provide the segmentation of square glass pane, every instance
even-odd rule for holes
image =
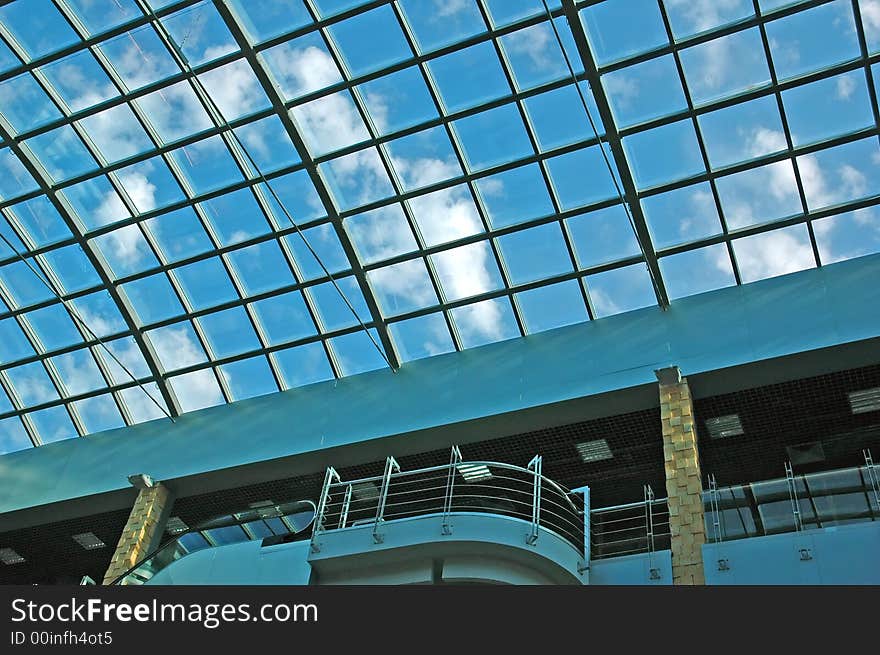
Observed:
[[[231,394],[233,400],[240,400],[264,395],[278,391],[278,388],[268,361],[265,355],[227,364],[218,368]]]
[[[119,92],[102,68],[90,50],[84,50],[48,64],[38,69],[62,99],[71,112],[77,112],[118,96]]]
[[[447,180],[462,175],[462,171],[445,127],[433,128],[392,141],[385,146],[390,156],[392,165],[404,192],[413,190]]]
[[[242,180],[242,174],[223,139],[219,134],[172,151],[170,154],[194,195],[202,195]]]
[[[517,104],[510,104],[454,121],[453,126],[470,171],[482,170],[534,154],[530,139],[525,129]]]
[[[872,137],[823,150],[796,158],[804,188],[808,207],[812,210],[875,196],[880,193],[880,152],[876,138]]]
[[[102,290],[88,295],[79,297],[71,301],[73,312],[80,317],[82,323],[88,326],[87,334],[90,332],[102,339],[126,331],[127,325],[120,311],[117,302],[112,298],[107,290]]]
[[[612,198],[618,195],[611,175],[608,170],[599,145],[596,145],[552,158],[547,160],[546,165],[560,208],[565,211]]]
[[[679,75],[672,55],[667,55],[602,75],[602,83],[617,122],[622,126],[627,126],[657,118],[685,110],[687,106]]]
[[[874,120],[864,73],[857,70],[784,91],[782,96],[794,146],[800,146],[872,126]]]
[[[4,419],[0,419],[0,454],[5,454],[22,450],[32,447],[33,445],[20,419],[16,417],[11,417]]]
[[[324,178],[331,192],[335,203],[340,211],[346,211],[390,197],[395,193],[384,164],[376,148],[369,148],[334,159],[317,167]]]
[[[453,2],[445,2],[440,5],[422,0],[400,0],[399,4],[420,51],[424,53],[460,41],[477,34],[486,31],[486,26],[475,0],[457,0]]]
[[[24,307],[52,299],[54,294],[47,284],[48,280],[47,276],[41,272],[39,266],[35,266],[36,271],[21,261],[13,261],[0,267],[0,283],[4,288],[13,304],[18,307]]]
[[[736,281],[727,247],[722,243],[661,258],[659,263],[667,291],[671,299],[681,298],[735,285]]]
[[[3,40],[0,40],[0,72],[5,72],[13,69],[21,65],[21,62],[9,48]]]
[[[62,292],[73,293],[101,285],[101,279],[80,245],[71,245],[45,253],[41,258],[44,268],[51,274],[53,278],[60,286]]]
[[[272,193],[267,192],[264,185],[256,185],[269,205],[274,225],[279,229],[284,229],[292,226],[292,221],[298,224],[328,216],[327,210],[318,194],[308,172],[301,170],[276,178],[272,179]],[[275,199],[276,194],[283,205],[283,209]]]
[[[225,121],[233,121],[270,107],[271,103],[252,68],[245,59],[240,59],[198,75],[207,93],[216,105]]]
[[[430,259],[445,300],[450,302],[501,289],[504,284],[494,253],[487,242],[483,241],[430,255]]]
[[[234,130],[235,134],[243,145],[250,157],[245,157],[249,169],[253,169],[255,164],[264,175],[282,168],[298,164],[301,160],[278,116],[273,114],[272,116],[244,125]],[[256,174],[256,170],[251,170],[251,175]],[[273,188],[276,186],[273,180]]]
[[[328,270],[331,274],[350,269],[351,265],[344,251],[334,228],[330,223],[321,225],[284,237],[285,242],[292,250],[300,279],[307,280],[326,277]]]
[[[210,369],[205,369],[168,379],[180,403],[182,412],[188,412],[223,404],[225,400],[214,372]]]
[[[698,118],[711,167],[716,169],[782,151],[787,147],[776,99],[773,95],[760,98],[702,115]]]
[[[162,23],[191,66],[197,66],[239,50],[236,42],[213,3],[209,2],[202,2],[163,18]]]
[[[35,351],[19,325],[13,317],[0,319],[0,363],[6,364],[33,355]]]
[[[296,123],[304,141],[310,151],[315,157],[348,147],[367,140],[370,136],[366,126],[348,91],[342,91],[292,108],[289,113]]]
[[[350,217],[344,221],[345,228],[357,251],[359,259],[366,265],[411,252],[419,248],[417,243],[401,206],[394,204]]]
[[[122,104],[81,119],[78,124],[84,131],[86,135],[96,147],[107,163],[111,164],[146,151],[154,147],[153,143],[127,104]]]
[[[89,348],[79,350],[54,357],[49,360],[52,366],[57,373],[65,392],[65,396],[74,396],[87,393],[102,388],[107,384]]]
[[[222,247],[230,245],[269,233],[271,228],[265,215],[257,202],[253,193],[250,189],[246,188],[216,197],[198,204],[216,238]]]
[[[196,311],[236,299],[239,297],[219,257],[213,257],[172,270],[171,274],[178,282],[192,309]]]
[[[668,40],[657,0],[608,0],[604,2],[581,10],[581,18],[588,36],[590,45],[598,64],[602,64],[646,51],[667,44]]]
[[[164,262],[174,262],[212,250],[214,246],[204,229],[196,214],[192,208],[187,207],[171,212],[162,214],[145,222],[146,227],[158,245]]]
[[[770,83],[770,74],[759,29],[753,28],[719,38],[682,50],[680,56],[687,84],[694,104],[699,105],[716,99],[733,95],[763,86]]]
[[[651,235],[652,240],[657,247],[662,248],[710,237],[721,233],[722,229],[716,204],[709,184],[704,183],[643,198],[641,203]]]
[[[465,184],[410,199],[408,203],[422,240],[428,247],[451,241],[483,232],[484,228],[469,188]]]
[[[131,215],[119,195],[106,177],[100,176],[65,188],[60,194],[72,210],[72,213],[88,231],[111,224],[131,217]]]
[[[161,273],[148,277],[139,279],[125,284],[121,288],[143,323],[147,324],[154,323],[183,314],[184,309],[166,274]]]
[[[242,25],[250,40],[254,43],[259,43],[271,38],[310,24],[312,19],[302,0],[263,0],[257,3],[252,0],[230,0],[229,4],[233,7],[237,21]]]
[[[457,329],[463,348],[470,348],[518,337],[520,332],[509,298],[502,298],[486,300],[454,309],[450,312]]]
[[[491,224],[496,228],[505,227],[554,213],[554,207],[539,164],[531,164],[477,180],[475,184],[485,213]]]
[[[532,334],[589,320],[580,285],[577,280],[571,280],[514,294],[514,298],[526,327],[527,334]]]
[[[143,352],[133,337],[124,337],[111,342],[105,342],[106,347],[116,358],[111,357],[102,347],[93,351],[101,361],[111,380],[115,384],[129,384],[133,375],[137,380],[142,380],[151,376],[150,368],[143,356]],[[161,399],[161,394],[154,393],[154,398]],[[124,364],[124,370],[116,360]]]
[[[115,279],[140,272],[159,265],[158,261],[140,229],[137,225],[131,225],[119,228],[111,232],[95,238],[92,242],[99,250],[108,264]]]
[[[704,162],[692,121],[687,119],[625,137],[623,141],[637,188],[642,189],[687,178],[705,172]]]
[[[6,370],[5,374],[12,387],[12,391],[24,407],[29,407],[49,402],[60,397],[58,392],[42,363],[35,362]]]
[[[263,51],[261,55],[284,98],[288,100],[293,100],[342,82],[343,78],[319,32],[314,32]]]
[[[183,81],[139,98],[135,102],[141,108],[163,143],[172,143],[208,129],[213,125],[188,81]]]
[[[775,163],[720,178],[716,182],[722,209],[728,226],[732,229],[763,223],[799,214],[803,211],[791,160],[784,160]],[[772,192],[768,193],[768,187]]]
[[[66,409],[62,406],[57,406],[30,413],[27,417],[33,426],[42,443],[46,444],[77,437],[78,433]]]
[[[437,117],[438,113],[420,68],[414,66],[365,83],[357,87],[358,94],[366,108],[371,122],[378,133],[384,135],[411,127]]]
[[[125,423],[113,398],[110,394],[89,398],[74,402],[71,405],[83,424],[86,434],[92,434],[122,427]]]
[[[484,0],[493,25],[499,27],[540,14],[545,14],[544,0]],[[547,4],[552,10],[560,7],[560,0],[548,0]]]
[[[62,304],[58,304],[32,311],[26,314],[26,319],[35,333],[40,344],[45,352],[53,351],[83,342],[83,338],[69,314]]]
[[[167,409],[157,386],[153,383],[146,383],[143,390],[139,387],[130,388],[119,391],[118,394],[121,398],[128,411],[132,424],[136,424],[162,418],[166,416],[156,403]]]
[[[726,0],[722,2],[701,3],[688,0],[666,0],[665,4],[671,28],[676,39],[680,39],[750,17],[754,15],[754,6],[751,0]]]
[[[124,168],[116,172],[115,176],[119,184],[137,211],[142,214],[185,199],[183,192],[162,156],[149,159]]]
[[[646,264],[635,264],[629,266],[591,275],[586,278],[586,284],[595,315],[599,318],[657,305],[657,300]]]
[[[363,330],[358,331],[328,340],[329,345],[334,354],[342,375],[355,375],[369,371],[387,368],[387,363],[375,345],[380,343],[375,330],[371,330],[372,339]]]
[[[274,240],[257,244],[228,253],[226,258],[231,267],[236,278],[246,296],[251,296],[264,293],[278,288],[295,284],[296,280],[278,243]]]
[[[402,314],[438,304],[438,299],[425,263],[423,259],[414,259],[386,267],[369,271],[366,276],[384,316],[392,316]]]
[[[336,280],[336,285],[328,282],[308,288],[306,292],[316,310],[324,332],[328,332],[356,326],[359,322],[368,323],[371,319],[370,313],[355,277],[347,277]]]
[[[352,17],[331,26],[328,31],[338,47],[350,76],[357,77],[405,60],[413,56],[394,11],[390,5],[384,5],[378,8]]]
[[[318,334],[315,325],[300,291],[294,291],[255,302],[250,307],[269,345],[277,345],[306,338]]]
[[[171,371],[208,361],[207,356],[191,324],[186,321],[149,331],[145,336],[150,340],[159,361],[164,371]]]
[[[555,222],[498,237],[496,240],[504,261],[507,274],[512,285],[519,285],[571,272],[573,268],[570,255],[559,223]]]
[[[1,148],[0,153],[0,199],[11,199],[39,188],[37,183],[10,148]]]
[[[181,72],[175,61],[152,26],[147,25],[104,42],[97,47],[105,55],[127,88],[133,91]]]
[[[291,389],[323,381],[334,379],[334,375],[324,347],[321,343],[311,343],[305,345],[272,353],[271,357],[281,374],[286,388]]]
[[[766,29],[777,75],[782,80],[828,67],[836,63],[853,59],[859,56],[860,52],[852,9],[852,3],[848,0],[836,0],[830,3],[796,13],[768,23]]]
[[[51,179],[60,182],[97,169],[99,166],[71,126],[65,125],[25,141],[25,145],[34,153]]]
[[[511,90],[492,42],[484,42],[430,61],[427,66],[448,115],[511,94]]]
[[[66,4],[72,9],[89,34],[96,35],[143,15],[134,0],[114,0],[110,3],[102,3],[91,0],[66,0]]]
[[[31,244],[36,247],[46,246],[71,237],[71,233],[66,224],[47,196],[42,195],[12,206],[8,210],[17,222],[19,226],[23,228],[27,238]]]
[[[569,218],[565,222],[577,260],[579,268],[584,269],[640,255],[641,251],[632,225],[623,206],[615,205],[610,207]]]
[[[742,281],[746,283],[815,267],[816,263],[813,254],[806,225],[799,224],[777,230],[738,239],[732,242]]]
[[[233,307],[233,308],[199,317],[195,319],[205,337],[209,349],[214,359],[221,359],[259,349],[261,345],[254,330],[247,313],[243,307]]]
[[[455,347],[445,319],[441,312],[389,324],[389,330],[400,358],[404,362],[411,361],[455,351]]]
[[[813,221],[813,228],[822,263],[826,264],[880,252],[880,229],[877,228],[879,219],[876,206]]]
[[[62,113],[43,90],[31,74],[28,73],[0,82],[0,113],[17,133],[22,133],[46,124],[62,117]]]
[[[79,41],[76,34],[51,0],[29,0],[29,2],[12,2],[0,7],[0,20],[26,52],[32,60],[47,55]]]
[[[519,90],[526,90],[570,75],[563,52],[559,45],[551,25],[545,22],[527,27],[502,36],[499,40],[508,62],[516,85]],[[556,29],[567,29],[564,21],[558,25]]]
[[[523,103],[538,144],[541,151],[546,151],[594,138],[594,134],[577,89],[574,85],[569,85],[525,99]],[[584,95],[600,136],[604,134],[592,94],[586,84],[582,84],[580,88]]]

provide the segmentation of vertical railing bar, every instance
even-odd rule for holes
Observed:
[[[312,552],[317,552],[321,549],[316,539],[324,529],[324,524],[326,508],[330,498],[329,490],[334,481],[339,483],[341,480],[339,474],[331,465],[326,471],[318,506],[316,510],[316,516],[312,533],[311,548]]]
[[[873,461],[872,454],[870,449],[863,449],[863,455],[869,480],[871,485],[878,511],[880,511],[880,477],[878,477],[877,469],[876,465]],[[869,508],[873,515],[873,508]]]
[[[346,527],[347,519],[350,507],[353,491],[353,485],[349,484],[346,489],[338,525],[340,529]]]
[[[373,531],[373,539],[374,543],[382,543],[383,539],[383,535],[379,531],[380,525],[384,518],[385,507],[392,474],[400,471],[400,467],[394,458],[389,456],[386,461],[382,484]]]
[[[785,461],[785,467],[786,477],[795,525],[795,532],[799,532],[802,531],[802,527],[801,516],[799,506],[799,500],[797,495],[796,484],[792,465],[790,461]]]
[[[533,488],[532,511],[532,523],[531,530],[527,538],[527,544],[532,545],[538,541],[541,504],[542,456],[536,455],[528,464],[527,469],[533,471]]]
[[[458,446],[454,445],[451,450],[449,468],[447,479],[447,483],[444,500],[444,505],[442,527],[442,534],[447,535],[453,534],[449,518],[451,511],[454,490],[454,486],[456,470],[456,465],[462,461],[462,456]]]

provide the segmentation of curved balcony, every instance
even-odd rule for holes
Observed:
[[[585,584],[588,580],[588,556],[585,552],[585,521],[582,497],[566,490],[541,474],[541,458],[536,456],[526,468],[498,462],[463,462],[456,447],[448,465],[403,472],[393,457],[387,460],[384,475],[343,482],[333,467],[327,471],[313,531],[309,560],[320,584],[383,583],[492,582]]]

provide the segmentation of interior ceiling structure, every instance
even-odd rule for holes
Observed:
[[[549,0],[127,0],[13,0],[0,9],[0,453],[73,437],[515,337],[880,251],[877,63],[880,59],[879,0]]]

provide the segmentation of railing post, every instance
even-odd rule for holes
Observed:
[[[873,461],[870,449],[865,449],[863,452],[868,480],[873,491],[875,501],[878,511],[880,511],[880,476],[878,476],[877,467]]]
[[[453,446],[451,450],[449,468],[444,499],[444,503],[442,527],[442,535],[452,535],[452,528],[449,516],[451,511],[453,496],[456,470],[456,465],[462,461],[462,456],[458,446]]]
[[[587,486],[570,490],[574,494],[581,494],[583,497],[583,525],[584,533],[583,546],[584,560],[583,567],[579,569],[579,574],[589,570],[591,563],[591,525],[590,502],[590,488]]]
[[[341,480],[339,475],[333,467],[328,467],[326,471],[313,526],[312,538],[310,548],[312,552],[317,552],[321,549],[317,540],[321,532],[324,531],[324,516],[327,505],[330,499],[329,490],[331,485],[335,482],[340,482]]]
[[[714,474],[710,474],[707,478],[709,490],[710,509],[712,514],[713,530],[713,542],[716,543],[723,541],[723,529],[720,517],[720,513],[717,483]]]
[[[795,531],[798,532],[802,531],[802,523],[798,496],[797,495],[796,482],[791,462],[785,461],[785,467],[786,479],[791,503],[795,526]]]
[[[374,543],[378,544],[384,542],[384,536],[379,532],[380,525],[384,520],[384,514],[392,473],[401,471],[399,465],[393,457],[388,457],[386,460],[376,517],[372,534]]]
[[[346,527],[348,513],[349,513],[353,490],[352,484],[349,484],[346,489],[342,506],[340,513],[340,518],[338,524],[338,528],[341,529]]]
[[[660,574],[659,569],[655,567],[654,558],[655,543],[654,538],[653,507],[655,497],[651,486],[647,483],[643,488],[645,511],[647,545],[649,558],[649,575],[650,579],[655,580],[660,579]]]
[[[532,523],[530,532],[527,536],[526,543],[533,546],[537,541],[539,533],[540,516],[541,506],[541,488],[542,466],[542,456],[536,455],[528,464],[527,469],[533,471]]]

